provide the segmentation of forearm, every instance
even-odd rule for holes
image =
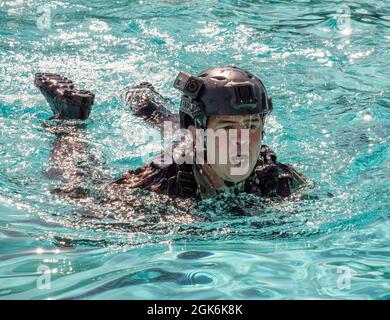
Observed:
[[[89,196],[89,186],[98,179],[102,179],[103,176],[100,169],[102,166],[91,151],[86,140],[85,133],[82,128],[72,125],[62,125],[56,126],[48,127],[48,132],[54,135],[55,139],[52,143],[52,148],[48,164],[49,166],[45,172],[49,178],[60,182],[58,186],[53,189],[52,192],[69,196],[73,198],[83,198]]]
[[[173,113],[165,107],[165,105],[172,104],[171,101],[165,98],[155,90],[155,88],[149,83],[145,82],[133,87],[128,87],[123,90],[121,97],[125,104],[131,108],[133,114],[141,118],[152,126],[161,129],[164,127],[164,122],[168,121],[172,123],[173,127],[178,127],[178,115]]]

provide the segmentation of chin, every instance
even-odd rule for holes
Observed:
[[[236,183],[241,182],[245,180],[250,176],[248,175],[239,175],[241,176],[234,175],[236,176],[232,176],[226,177],[225,181],[226,180],[230,182]]]
[[[254,169],[256,162],[249,167],[248,171],[244,174],[236,175],[232,175],[231,173],[234,168],[238,169],[239,167],[232,165],[220,165],[218,166],[210,164],[210,166],[216,174],[220,178],[225,181],[228,181],[233,183],[237,183],[241,182],[245,180],[250,176]]]
[[[224,178],[224,180],[235,183],[241,182],[245,180],[250,176],[254,169],[254,165],[252,165],[248,170],[246,174],[238,175],[230,175],[231,169],[230,167],[228,171],[229,173],[230,174],[226,174]]]
[[[246,173],[248,174],[242,175],[227,175],[224,180],[231,181],[229,182],[237,183],[245,180],[249,177],[251,172]]]

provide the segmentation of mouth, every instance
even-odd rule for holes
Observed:
[[[236,154],[238,155],[234,156],[231,156],[230,158],[230,162],[232,165],[233,166],[240,166],[244,163],[248,163],[249,159],[249,155]]]

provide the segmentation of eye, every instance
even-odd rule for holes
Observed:
[[[222,125],[217,128],[220,129],[225,129],[226,130],[233,129],[233,126],[230,124],[224,124],[226,125]]]
[[[252,131],[253,130],[260,128],[260,122],[252,122],[253,123],[250,123],[249,127]]]

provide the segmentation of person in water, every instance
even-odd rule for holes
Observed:
[[[172,161],[168,162],[153,160],[135,170],[129,170],[118,179],[110,182],[110,188],[125,189],[138,188],[166,195],[172,198],[199,198],[210,197],[226,190],[255,194],[267,198],[284,198],[289,196],[293,191],[307,182],[306,178],[291,165],[278,162],[276,155],[268,146],[261,143],[264,135],[264,126],[267,115],[272,111],[272,99],[268,94],[261,80],[254,75],[240,68],[229,66],[208,68],[194,77],[181,71],[174,82],[174,87],[182,92],[179,114],[174,114],[163,106],[165,100],[154,88],[152,84],[145,82],[125,90],[122,96],[126,104],[130,105],[132,112],[153,126],[162,129],[167,122],[191,132],[191,146],[193,153],[189,156],[193,161],[184,162]],[[54,119],[63,121],[71,119],[86,120],[90,115],[95,95],[89,91],[75,89],[72,81],[59,75],[47,73],[36,73],[35,83],[47,100],[54,114]],[[72,158],[71,134],[58,135],[57,146],[50,160],[56,164],[53,169],[63,179],[87,179],[93,175],[85,174],[94,166],[84,167],[69,165],[68,158]],[[210,161],[209,145],[199,138],[204,130],[208,132],[226,132],[226,144],[221,137],[216,140],[214,153],[219,155],[234,149],[238,150],[236,160],[220,161],[221,156],[215,161]],[[234,173],[242,161],[246,162],[246,170]],[[182,144],[178,144],[171,153],[183,152]],[[74,188],[72,192],[80,196],[83,192],[83,188]],[[233,129],[238,134],[234,140],[228,133]],[[197,161],[196,155],[206,155],[202,161]],[[242,152],[245,142],[248,147],[247,155]],[[201,141],[202,151],[196,141]],[[240,139],[246,132],[246,140]],[[76,157],[83,152],[75,152]],[[72,147],[78,150],[83,147]]]

